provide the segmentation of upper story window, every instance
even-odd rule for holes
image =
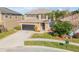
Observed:
[[[41,19],[46,19],[46,15],[42,14],[41,17]]]
[[[39,18],[39,15],[35,16],[38,18]]]
[[[11,19],[12,17],[12,15],[4,15],[4,18],[7,19]]]
[[[35,17],[35,15],[34,15],[28,14],[30,15],[26,15],[26,17]]]
[[[10,20],[12,18],[10,15]]]
[[[17,19],[17,16],[14,17]]]

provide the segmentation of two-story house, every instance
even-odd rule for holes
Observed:
[[[18,20],[22,20],[23,17],[22,14],[19,13],[9,9],[4,7],[0,7],[0,32],[13,29],[13,28],[17,26],[19,24],[15,21]]]
[[[21,26],[21,29],[24,30],[35,30],[36,27],[39,31],[48,31],[50,28],[49,21],[50,19],[48,13],[52,12],[51,11],[45,8],[38,8],[33,10],[29,12],[27,12],[24,16],[24,20],[19,21]]]

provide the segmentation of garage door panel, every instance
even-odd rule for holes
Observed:
[[[34,32],[34,25],[22,25],[22,30],[33,30]]]

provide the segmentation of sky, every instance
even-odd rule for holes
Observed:
[[[34,9],[38,8],[40,7],[7,7],[10,9],[18,12],[24,14]],[[56,9],[62,10],[66,10],[73,11],[78,9],[79,7],[43,7],[46,8],[50,10],[58,10]]]

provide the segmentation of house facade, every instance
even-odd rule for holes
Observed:
[[[23,30],[27,30],[40,31],[46,31],[50,30],[49,20],[50,20],[48,13],[52,11],[47,10],[49,9],[41,8],[37,8],[39,9],[36,9],[26,13],[24,16],[24,20],[19,21],[21,26],[22,31]]]
[[[17,20],[22,20],[23,17],[22,14],[19,13],[11,10],[7,8],[1,7],[0,8],[0,32],[7,31],[5,30],[10,30],[19,25],[18,24],[16,21]]]
[[[73,14],[75,15],[70,15],[60,19],[62,21],[67,21],[71,22],[71,23],[73,26],[73,31],[77,31],[75,30],[79,29],[79,14]]]

